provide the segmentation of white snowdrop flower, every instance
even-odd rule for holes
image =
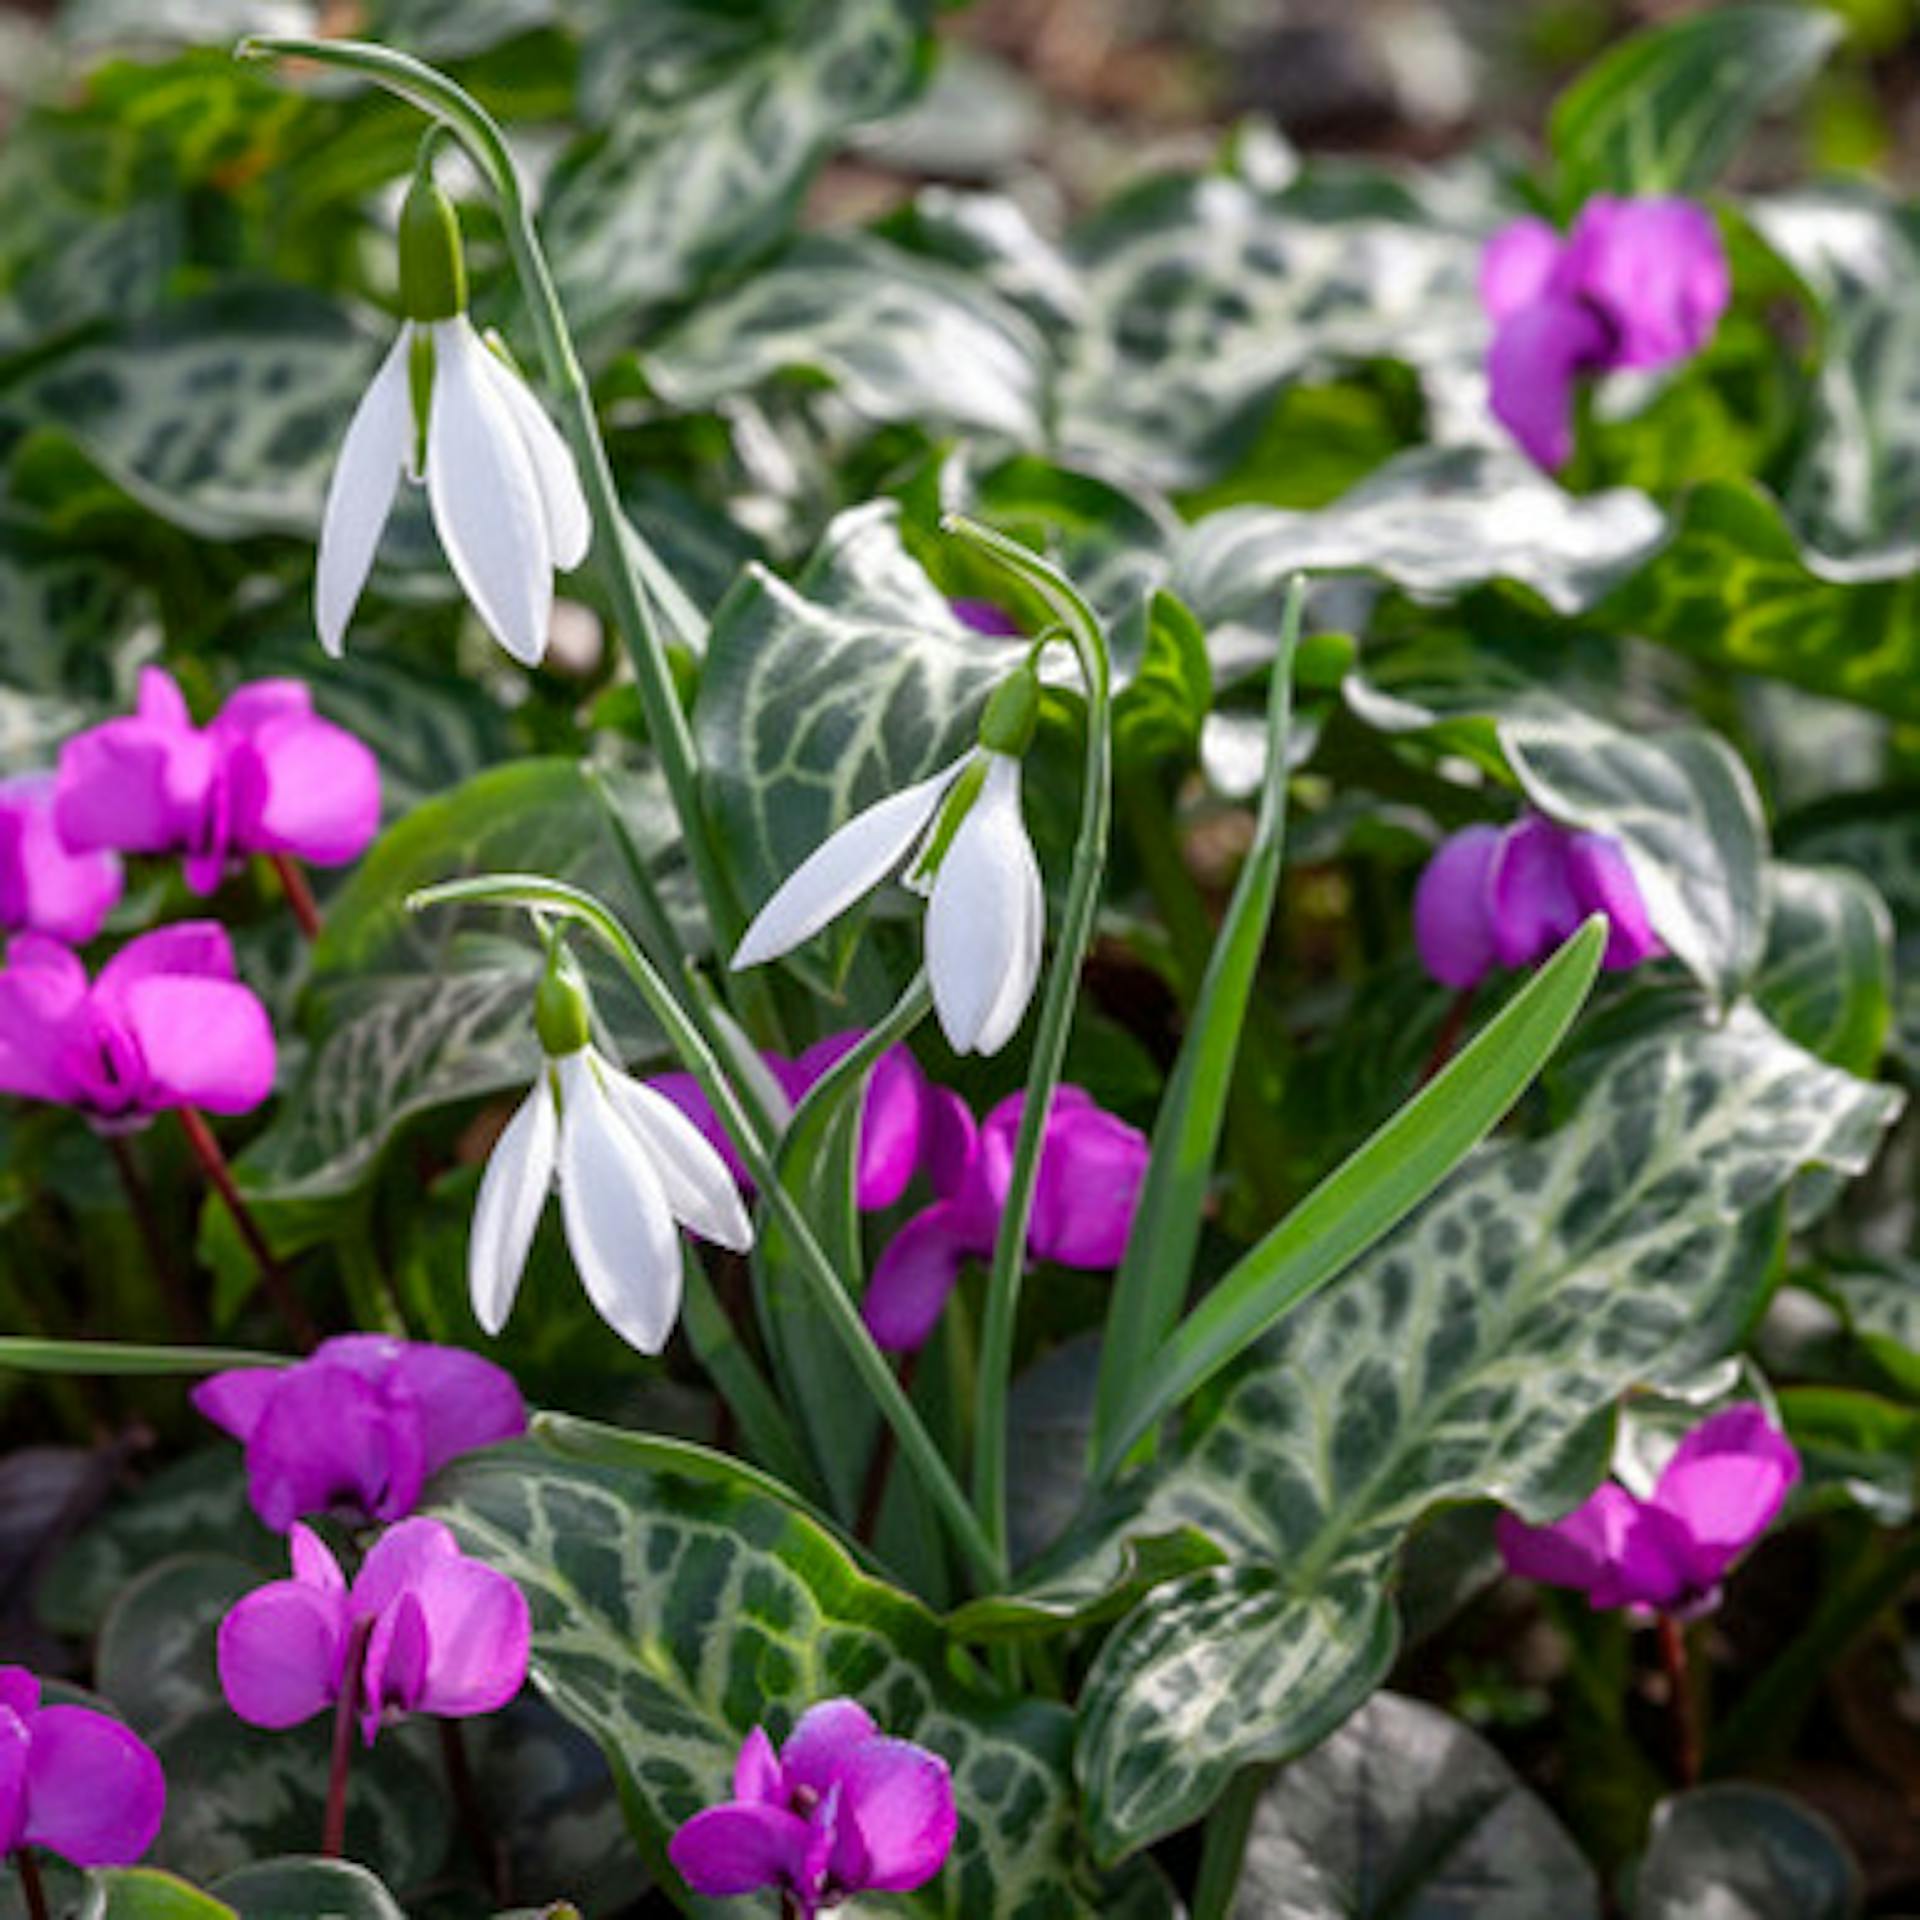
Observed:
[[[740,1252],[752,1245],[752,1228],[733,1177],[718,1153],[670,1101],[622,1072],[592,1047],[584,985],[559,949],[536,998],[536,1023],[547,1058],[535,1085],[499,1138],[482,1180],[470,1235],[469,1282],[475,1315],[486,1332],[497,1335],[509,1316],[547,1197],[557,1188],[568,1246],[593,1306],[615,1332],[645,1354],[662,1350],[678,1317],[683,1286],[679,1228]]]
[[[817,848],[770,897],[747,930],[732,960],[735,970],[762,963],[795,949],[903,866],[907,885],[928,896],[924,945],[934,1007],[947,1040],[957,1053],[993,1054],[1010,1041],[1025,1016],[1037,982],[1046,923],[1042,879],[1021,812],[1021,764],[1037,720],[1039,689],[1031,670],[1023,667],[997,689],[982,718],[979,744],[952,765],[856,814]]]
[[[518,660],[532,666],[545,654],[555,574],[581,565],[591,544],[591,522],[575,465],[564,439],[520,377],[477,334],[467,316],[464,266],[455,211],[423,165],[407,195],[399,231],[403,327],[347,428],[330,487],[319,541],[315,619],[322,644],[336,658],[370,571],[403,473],[426,487],[439,539],[457,578],[493,636]]]

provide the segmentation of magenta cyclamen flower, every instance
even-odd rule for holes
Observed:
[[[988,636],[1014,638],[1022,636],[1022,629],[1009,613],[993,601],[971,597],[958,597],[949,601],[950,610],[963,625],[974,631]]]
[[[1418,882],[1413,907],[1415,942],[1427,972],[1443,984],[1464,990],[1476,986],[1493,967],[1528,968],[1548,956],[1594,912],[1605,912],[1611,926],[1603,964],[1623,971],[1664,952],[1621,847],[1605,835],[1567,830],[1542,817],[1532,816],[1504,829],[1478,824],[1451,835],[1435,853]]]
[[[351,1686],[364,1741],[370,1745],[381,1725],[413,1711],[451,1718],[489,1713],[511,1701],[525,1683],[531,1623],[525,1598],[510,1577],[462,1555],[450,1531],[438,1521],[414,1517],[392,1528],[372,1547],[351,1587],[319,1536],[298,1523],[290,1531],[293,1578],[264,1586],[239,1601],[220,1624],[216,1655],[223,1690],[235,1714],[252,1724],[277,1730],[303,1723],[334,1703]]]
[[[1481,295],[1495,328],[1488,366],[1493,411],[1535,462],[1550,470],[1563,466],[1573,451],[1572,401],[1575,385],[1583,375],[1627,368],[1654,369],[1691,356],[1709,340],[1730,299],[1730,271],[1716,226],[1707,211],[1686,200],[1663,198],[1623,200],[1602,196],[1588,201],[1565,239],[1543,220],[1529,217],[1513,222],[1493,237],[1482,260]]]
[[[54,826],[55,776],[37,773],[0,783],[0,928],[8,932],[34,931],[77,945],[93,939],[122,894],[123,878],[120,863],[112,853],[72,851]]]
[[[196,729],[177,684],[166,671],[142,669],[136,714],[102,723],[65,743],[60,760],[55,818],[69,847],[184,856],[187,884],[203,895],[216,888],[232,860],[251,853],[288,854],[325,866],[351,861],[364,850],[379,826],[379,772],[373,753],[347,731],[315,716],[305,683],[286,679],[265,680],[238,687],[209,726]]]
[[[883,1736],[867,1713],[852,1699],[835,1699],[809,1709],[777,1753],[763,1729],[755,1728],[741,1749],[734,1773],[734,1800],[694,1815],[675,1834],[668,1848],[673,1864],[695,1893],[724,1898],[764,1889],[779,1889],[808,1918],[860,1892],[911,1891],[931,1880],[943,1867],[955,1839],[957,1818],[949,1769],[939,1757],[908,1741]]]
[[[386,1523],[411,1515],[427,1477],[460,1454],[524,1432],[525,1408],[512,1376],[491,1362],[465,1351],[377,1335],[347,1335],[328,1340],[292,1368],[239,1368],[207,1378],[191,1394],[197,1410],[245,1445],[251,1503],[266,1526],[283,1533],[300,1517],[337,1511]]]
[[[1503,1513],[1496,1528],[1500,1549],[1509,1571],[1521,1577],[1586,1592],[1594,1609],[1626,1607],[1644,1613],[1692,1617],[1716,1606],[1727,1571],[1769,1528],[1801,1473],[1792,1445],[1760,1408],[1745,1405],[1714,1415],[1683,1439],[1645,1500],[1612,1481],[1558,1522],[1538,1528]]]
[[[0,1092],[73,1106],[104,1127],[136,1127],[164,1110],[191,1106],[229,1115],[251,1110],[271,1094],[275,1072],[275,1043],[268,1015],[258,998],[236,979],[232,950],[224,929],[212,922],[182,922],[145,934],[122,949],[91,984],[78,957],[45,935],[22,935],[11,942],[0,976]]]
[[[23,1667],[0,1667],[0,1853],[28,1846],[43,1847],[82,1869],[133,1864],[147,1851],[159,1831],[165,1808],[165,1783],[160,1763],[145,1743],[121,1722],[91,1709],[62,1705],[42,1706],[39,1681]]]
[[[1024,1096],[1013,1095],[995,1107],[977,1130],[963,1101],[944,1089],[931,1094],[927,1162],[937,1200],[902,1226],[875,1266],[862,1311],[876,1342],[889,1350],[915,1349],[929,1337],[967,1259],[991,1257],[1009,1185]],[[1114,1268],[1123,1258],[1149,1156],[1149,1143],[1138,1130],[1100,1108],[1084,1090],[1070,1085],[1058,1088],[1045,1131],[1027,1245],[1031,1258],[1090,1271]]]
[[[878,1211],[896,1204],[905,1192],[921,1157],[928,1087],[921,1069],[904,1045],[883,1052],[872,1071],[863,1109],[856,1167],[856,1196],[861,1210]],[[743,1190],[752,1185],[743,1162],[693,1075],[674,1071],[651,1078],[646,1084],[675,1104],[718,1151]],[[860,1030],[848,1030],[817,1042],[794,1060],[769,1051],[761,1057],[785,1099],[796,1106],[831,1067],[865,1037]]]

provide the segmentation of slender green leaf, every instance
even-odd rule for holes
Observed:
[[[1254,839],[1213,947],[1181,1052],[1156,1118],[1151,1157],[1107,1319],[1095,1398],[1093,1456],[1105,1457],[1107,1434],[1156,1365],[1162,1342],[1177,1322],[1188,1296],[1193,1258],[1247,1012],[1278,893],[1283,853],[1293,660],[1304,609],[1304,583],[1296,579],[1288,597],[1270,685],[1265,767]]]
[[[207,1374],[240,1367],[278,1367],[292,1365],[297,1356],[226,1348],[148,1346],[102,1341],[49,1340],[23,1336],[0,1336],[0,1370],[100,1376],[170,1376]]]
[[[1330,1281],[1435,1190],[1513,1105],[1559,1044],[1593,983],[1605,944],[1605,923],[1596,918],[1570,939],[1460,1056],[1320,1185],[1265,1239],[1237,1263],[1158,1351],[1153,1369],[1112,1425],[1095,1465],[1098,1478],[1111,1475],[1137,1441],[1292,1309]]]

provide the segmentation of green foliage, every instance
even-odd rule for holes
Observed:
[[[1863,1892],[1860,1870],[1829,1821],[1785,1792],[1742,1784],[1709,1786],[1667,1801],[1656,1814],[1650,1845],[1636,1875],[1635,1920],[1678,1920],[1710,1910],[1736,1920],[1853,1920],[1861,1911]]]

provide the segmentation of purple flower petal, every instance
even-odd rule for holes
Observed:
[[[158,1833],[165,1807],[165,1783],[159,1761],[133,1731],[104,1715],[78,1707],[56,1706],[41,1710],[31,1721],[23,1840],[44,1847],[82,1868],[130,1864],[144,1854]]]
[[[749,1734],[737,1757],[733,1780],[733,1792],[736,1801],[774,1805],[785,1804],[785,1784],[777,1754],[769,1737],[763,1728],[755,1727]]]
[[[875,1722],[857,1700],[838,1698],[816,1704],[805,1712],[780,1750],[780,1764],[789,1792],[800,1789],[823,1795],[853,1755],[868,1743],[880,1738]]]
[[[929,1179],[938,1199],[953,1199],[964,1187],[977,1151],[978,1130],[970,1109],[962,1098],[945,1087],[930,1086],[924,1124],[924,1152]]]
[[[1625,1489],[1608,1482],[1561,1520],[1535,1527],[1506,1512],[1496,1522],[1496,1541],[1508,1571],[1517,1577],[1577,1590],[1589,1590],[1616,1558],[1634,1515],[1635,1503]]]
[[[411,1713],[426,1701],[431,1657],[430,1631],[423,1602],[414,1590],[399,1593],[376,1617],[366,1643],[360,1682],[359,1715],[363,1744],[372,1746],[383,1720]]]
[[[764,1805],[734,1803],[703,1810],[680,1827],[669,1843],[669,1860],[691,1889],[708,1897],[727,1898],[769,1887],[801,1884],[809,1839],[808,1822],[787,1810]]]
[[[264,1525],[283,1532],[302,1516],[346,1509],[379,1520],[401,1519],[415,1508],[428,1469],[421,1421],[412,1409],[396,1409],[378,1387],[341,1366],[328,1364],[317,1357],[280,1378],[269,1406],[248,1440],[247,1462],[251,1500]]]
[[[1151,1149],[1145,1134],[1089,1102],[1084,1106],[1064,1106],[1057,1100],[1046,1130],[1029,1233],[1029,1247],[1034,1257],[1089,1271],[1118,1267],[1124,1255]]]
[[[23,934],[9,943],[4,970],[0,970],[0,1092],[49,1101],[75,1100],[81,1087],[74,1070],[75,1048],[91,1037],[86,1005],[88,990],[84,966],[65,947],[41,934]]]
[[[970,1217],[956,1202],[938,1202],[907,1220],[884,1249],[875,1266],[862,1303],[862,1316],[876,1343],[886,1351],[914,1351],[930,1337],[951,1292],[979,1240]]]
[[[862,1112],[856,1187],[858,1206],[864,1211],[879,1211],[896,1204],[905,1193],[921,1157],[927,1087],[926,1079],[908,1049],[896,1046],[884,1052],[872,1070]],[[858,1029],[829,1036],[806,1050],[793,1065],[801,1097],[866,1036]]]
[[[1482,256],[1479,288],[1481,300],[1490,318],[1498,324],[1533,304],[1546,293],[1563,254],[1563,240],[1547,221],[1528,215],[1501,228],[1489,241]]]
[[[417,1516],[390,1527],[371,1548],[352,1584],[351,1597],[355,1618],[371,1618],[394,1601],[404,1591],[416,1585],[435,1566],[459,1558],[459,1547],[450,1529],[438,1520]]]
[[[1021,637],[1023,630],[1009,613],[992,601],[971,597],[958,597],[949,602],[950,609],[960,622],[975,632],[995,637]]]
[[[1491,409],[1527,454],[1544,470],[1558,471],[1573,453],[1573,392],[1579,374],[1605,364],[1611,337],[1606,322],[1585,302],[1547,296],[1508,316],[1498,327],[1489,353],[1488,370]]]
[[[150,1108],[193,1106],[218,1114],[242,1114],[254,1109],[272,1094],[277,1060],[274,1036],[265,1008],[251,990],[237,983],[181,978],[140,980],[127,991],[128,1027],[144,1060],[149,1081],[142,1102]]]
[[[1567,875],[1581,914],[1599,911],[1608,914],[1610,932],[1602,963],[1610,970],[1623,971],[1666,951],[1653,926],[1623,850],[1615,840],[1596,833],[1571,834],[1566,849]]]
[[[1760,1407],[1741,1405],[1711,1417],[1682,1441],[1659,1478],[1650,1505],[1670,1516],[1683,1528],[1691,1549],[1688,1568],[1697,1584],[1716,1584],[1735,1560],[1770,1528],[1802,1472],[1797,1452]]]
[[[216,763],[212,745],[189,729],[182,732],[144,719],[128,718],[108,721],[65,742],[58,761],[55,819],[63,842],[75,852],[164,853],[192,843],[198,836]]]
[[[509,1576],[478,1561],[461,1556],[434,1563],[412,1588],[425,1617],[430,1655],[419,1704],[423,1710],[448,1718],[494,1712],[517,1696],[525,1682],[530,1652],[530,1611],[520,1588]]]
[[[1652,1611],[1670,1611],[1702,1600],[1704,1584],[1694,1580],[1691,1543],[1684,1527],[1667,1514],[1626,1497],[1631,1509],[1609,1564],[1601,1570],[1589,1590],[1589,1602],[1596,1611],[1624,1607]]]
[[[941,1870],[952,1848],[958,1825],[950,1771],[941,1758],[903,1739],[871,1739],[850,1755],[838,1771],[840,1831],[857,1833],[864,1858],[842,1873],[840,1850],[835,1850],[835,1878],[843,1884],[876,1891],[906,1891],[922,1886]]]
[[[381,805],[379,765],[369,748],[343,729],[316,719],[289,717],[266,724],[233,751],[230,762],[233,800],[232,843],[239,849],[292,854],[320,865],[339,865],[359,857],[378,831]]]
[[[0,1853],[10,1854],[22,1844],[24,1834],[30,1737],[27,1721],[12,1708],[0,1707]]]
[[[1496,955],[1506,968],[1530,967],[1546,957],[1578,928],[1583,915],[1572,889],[1567,860],[1567,834],[1554,823],[1534,815],[1504,831],[1487,870],[1488,901]]]
[[[1473,825],[1448,837],[1424,869],[1414,895],[1413,920],[1416,945],[1425,971],[1442,984],[1463,991],[1476,987],[1495,962],[1494,936],[1489,907],[1489,875],[1501,838],[1500,830],[1488,825]]]
[[[1697,352],[1711,337],[1731,297],[1731,275],[1715,221],[1704,208],[1682,199],[1652,198],[1626,201],[1598,196],[1585,205],[1570,235],[1563,279],[1611,321],[1614,335],[1606,364],[1624,368],[1649,368],[1670,364]]]
[[[243,1444],[248,1442],[271,1404],[279,1384],[280,1370],[261,1367],[246,1367],[210,1376],[198,1383],[190,1392],[191,1403],[204,1417]]]
[[[300,1724],[327,1708],[338,1693],[348,1630],[345,1595],[326,1593],[296,1579],[269,1584],[240,1600],[223,1619],[217,1638],[217,1664],[225,1697],[235,1714],[251,1724],[276,1730]]]
[[[102,968],[94,988],[103,1008],[118,1017],[125,1017],[134,987],[148,980],[181,978],[230,983],[238,976],[230,938],[223,926],[212,920],[191,920],[160,927],[129,942]]]
[[[464,1350],[419,1343],[397,1343],[401,1348],[392,1365],[391,1379],[397,1389],[410,1397],[418,1412],[425,1443],[425,1466],[429,1475],[464,1453],[524,1434],[527,1424],[525,1404],[512,1376],[496,1364]]]
[[[69,850],[54,821],[55,783],[51,775],[36,775],[0,784],[0,926],[10,930],[34,930],[77,944],[93,939],[122,894],[121,862],[112,853]]]
[[[0,1667],[0,1711],[10,1712],[23,1721],[28,1720],[40,1708],[41,1688],[38,1679],[26,1668],[15,1666]]]

